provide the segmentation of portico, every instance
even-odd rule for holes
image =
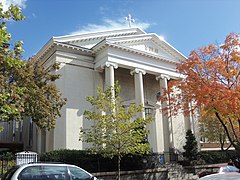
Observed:
[[[169,135],[173,133],[171,130],[170,124],[167,112],[164,112],[160,113],[160,109],[165,107],[167,103],[156,102],[152,107],[153,114],[155,117],[150,128],[150,135],[148,140],[150,143],[154,152],[163,153],[164,153],[164,157],[166,162],[170,161],[170,148],[174,148],[174,145],[173,140]],[[149,101],[145,99],[144,94],[144,83],[143,78],[145,74],[146,76],[146,71],[143,69],[135,68],[131,70],[129,70],[131,75],[133,76],[134,88],[134,90],[135,94],[133,103],[134,102],[137,104],[141,104],[145,107],[146,103]],[[114,72],[119,66],[126,67],[126,66],[121,65],[115,63],[107,62],[101,67],[104,67],[105,73],[105,84],[112,86],[114,85],[114,81],[115,77],[114,76]],[[158,75],[154,74],[151,71],[151,75],[156,77],[155,78],[159,85],[158,88],[162,95],[164,90],[168,88],[168,84],[166,83],[170,80],[170,76],[163,74]],[[145,118],[145,112],[141,112],[141,117]],[[160,107],[158,104],[156,103],[160,103]],[[158,130],[162,129],[162,131]]]

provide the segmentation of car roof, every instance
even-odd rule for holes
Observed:
[[[58,162],[30,162],[32,163],[28,163],[19,165],[20,166],[30,166],[34,165],[38,166],[43,165],[48,165],[63,166],[77,166],[75,165],[69,164]]]
[[[22,168],[33,166],[60,166],[58,167],[62,166],[60,167],[64,166],[71,167],[76,167],[81,169],[85,171],[87,171],[78,166],[70,164],[62,163],[60,163],[56,162],[58,163],[50,162],[35,162],[33,163],[29,163],[25,164],[17,165],[19,168],[20,169],[24,169]]]
[[[234,173],[222,174],[214,174],[205,176],[199,179],[202,180],[239,180],[240,178],[240,173],[235,172],[237,173],[232,172]]]

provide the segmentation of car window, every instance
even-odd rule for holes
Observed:
[[[213,167],[212,170],[212,172],[216,172],[214,173],[219,172],[220,168],[218,167]]]
[[[38,180],[42,179],[42,175],[41,168],[40,166],[31,166],[24,168],[20,173],[18,177],[19,180]]]
[[[67,167],[65,166],[58,166],[48,165],[44,165],[43,168],[43,173],[47,178],[49,180],[68,180],[70,179],[69,175],[67,171]]]
[[[90,175],[83,170],[79,168],[75,167],[69,167],[70,175],[72,179],[73,180],[89,180],[91,179],[91,175]]]

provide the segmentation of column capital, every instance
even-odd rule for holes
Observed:
[[[110,62],[106,62],[100,66],[102,67],[100,68],[105,69],[103,68],[113,66],[115,70],[116,69],[118,68],[118,64]]]
[[[170,76],[164,74],[160,74],[162,75],[156,76],[156,80],[163,79],[165,79],[170,80]]]
[[[131,76],[132,75],[135,74],[139,74],[140,73],[144,75],[146,74],[146,71],[142,69],[136,68],[130,71]]]

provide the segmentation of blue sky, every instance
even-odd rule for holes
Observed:
[[[26,59],[36,53],[51,37],[91,31],[98,31],[115,28],[128,28],[128,24],[125,18],[130,13],[135,20],[131,27],[139,27],[149,33],[155,33],[164,37],[164,39],[186,56],[188,56],[191,50],[212,43],[222,43],[226,36],[231,32],[240,33],[240,0],[2,0],[5,9],[11,2],[21,6],[26,19],[21,22],[9,22],[7,31],[11,32],[13,40],[24,40],[24,49],[23,58]]]

